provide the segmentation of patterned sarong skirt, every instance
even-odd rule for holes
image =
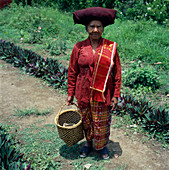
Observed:
[[[109,140],[110,133],[111,115],[111,107],[109,106],[105,106],[105,104],[100,102],[92,101],[91,101],[89,106],[88,107],[84,109],[80,109],[81,111],[82,116],[83,120],[83,127],[85,134],[86,140],[89,141],[93,140],[94,138],[95,145],[95,149],[98,150],[103,149],[107,144]]]

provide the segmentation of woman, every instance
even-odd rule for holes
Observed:
[[[108,142],[110,133],[111,114],[110,111],[115,108],[118,102],[118,97],[120,97],[121,79],[121,66],[119,57],[118,53],[116,49],[116,43],[113,42],[106,39],[102,38],[102,34],[105,26],[109,25],[114,23],[115,15],[116,11],[112,9],[108,9],[100,7],[93,7],[73,12],[74,21],[76,25],[76,23],[85,25],[89,36],[86,40],[76,43],[73,49],[70,59],[68,73],[68,92],[67,105],[71,105],[75,96],[82,115],[83,123],[83,127],[87,143],[81,150],[80,157],[86,157],[93,149],[93,145],[92,140],[94,140],[95,148],[97,150],[100,152],[103,159],[109,159],[109,152],[106,146]],[[111,106],[113,102],[113,109]]]

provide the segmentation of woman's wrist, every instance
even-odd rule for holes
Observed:
[[[71,105],[73,102],[74,96],[68,96],[66,101],[66,105]]]

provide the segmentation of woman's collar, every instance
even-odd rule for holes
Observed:
[[[100,45],[103,41],[104,38],[100,37],[100,39],[98,45]],[[89,41],[87,42],[91,44],[91,43],[89,35],[87,39]]]

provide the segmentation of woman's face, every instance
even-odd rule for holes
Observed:
[[[92,21],[87,25],[86,29],[89,34],[90,39],[93,40],[99,40],[104,30],[104,28],[101,21],[97,20],[94,20]]]

